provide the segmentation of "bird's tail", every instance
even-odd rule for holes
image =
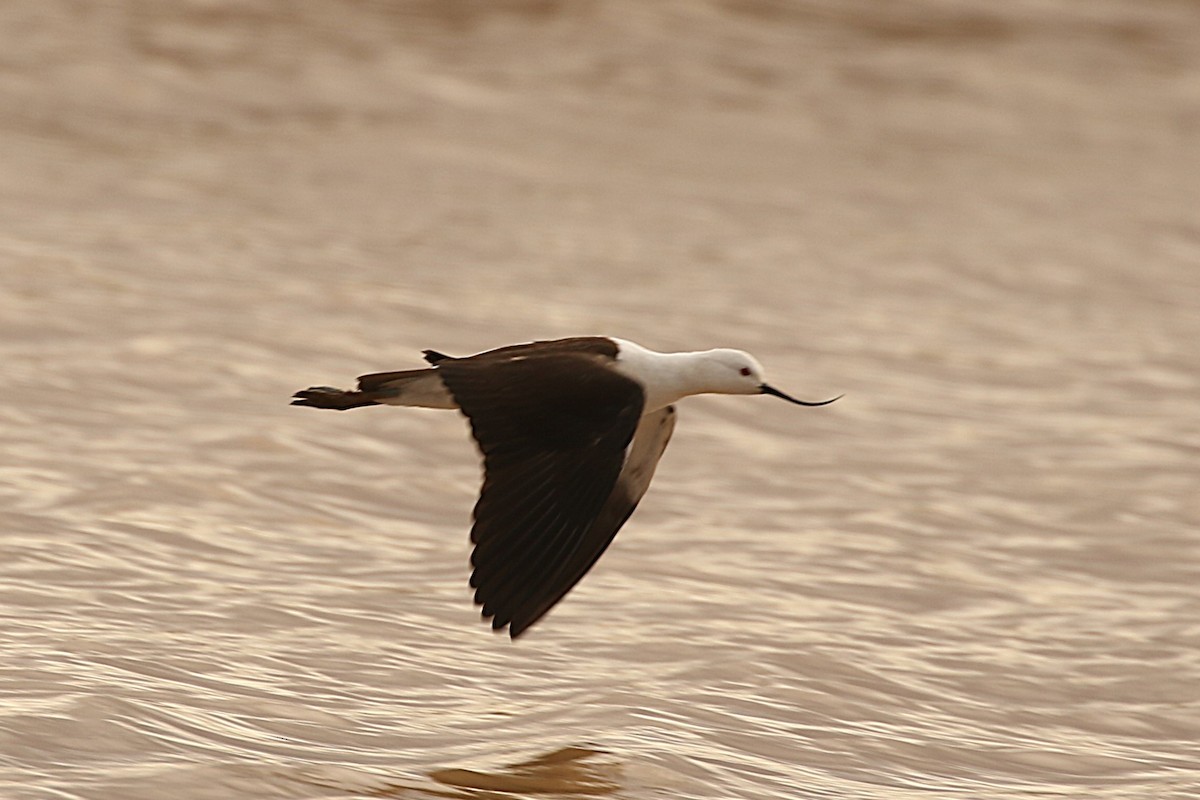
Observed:
[[[291,405],[306,406],[326,409],[343,410],[379,404],[379,401],[366,392],[341,390],[334,387],[324,386],[318,386],[299,391],[294,394]]]
[[[357,390],[349,391],[328,387],[314,387],[298,392],[293,396],[292,405],[297,405],[340,410],[380,404],[434,408],[458,408],[457,404],[447,390],[435,368],[377,373],[359,376]]]

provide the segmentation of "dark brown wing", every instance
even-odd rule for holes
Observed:
[[[618,346],[611,338],[595,336],[585,336],[548,340],[542,340],[526,343],[504,346],[469,357],[477,359],[506,358],[516,355],[528,355],[535,352],[541,354],[560,352],[579,354],[593,354],[610,360],[617,358]]]
[[[528,603],[511,619],[510,634],[514,639],[539,619],[565,596],[592,567],[610,544],[619,530],[630,517],[648,488],[657,465],[668,443],[675,425],[676,413],[673,405],[642,417],[628,450],[624,465],[612,493],[573,553],[552,577],[542,583],[540,593]]]
[[[540,355],[524,349],[442,361],[436,369],[469,421],[484,458],[485,478],[474,514],[471,586],[476,588],[475,600],[497,630],[518,618],[527,626],[546,609],[533,613],[558,586],[556,581],[573,558],[612,494],[625,461],[625,453],[640,419],[644,400],[641,385],[610,368],[611,358],[588,352],[552,352]]]

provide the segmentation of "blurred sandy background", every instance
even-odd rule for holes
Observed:
[[[631,798],[1195,798],[1200,792],[1200,520],[1200,5],[1183,0],[931,0],[394,2],[223,0],[92,2],[9,0],[0,5],[0,786],[3,798],[262,798],[588,796]],[[479,472],[465,425],[455,414],[375,408],[341,415],[288,407],[292,390],[416,364],[421,347],[461,354],[528,339],[588,333],[615,334],[660,350],[734,346],[754,351],[782,389],[811,399],[847,393],[831,408],[802,410],[762,398],[690,399],[652,490],[608,554],[563,605],[516,645],[479,625],[466,588],[467,530]]]

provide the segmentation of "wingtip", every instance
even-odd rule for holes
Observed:
[[[527,630],[531,623],[527,622],[523,623],[513,621],[510,615],[496,611],[485,604],[481,610],[481,620],[489,625],[494,633],[500,635],[507,634],[511,640],[515,640]]]
[[[494,633],[503,634],[507,632],[510,638],[515,638],[520,632],[513,633],[513,628],[510,624],[510,619],[505,616],[494,616],[489,620],[485,615],[484,620],[489,622]]]

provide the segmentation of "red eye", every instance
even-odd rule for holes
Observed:
[[[747,377],[751,375],[751,369],[748,367],[742,367],[739,371],[741,376],[745,376]]]

